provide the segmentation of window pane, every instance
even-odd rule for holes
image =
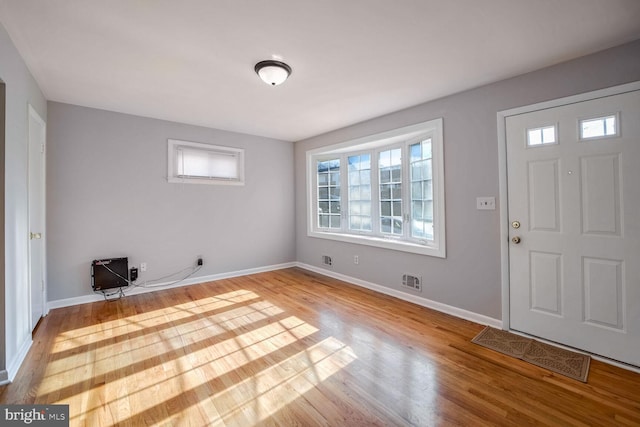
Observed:
[[[412,146],[412,152],[415,151],[414,147],[420,147],[420,156],[412,157],[412,161],[410,169],[410,178],[412,183],[411,204],[411,236],[416,238],[429,239],[433,238],[432,225],[427,210],[427,204],[431,202],[424,201],[432,198],[432,173],[431,162],[432,164],[431,140],[428,140]]]
[[[348,156],[348,160],[350,172],[348,178],[349,190],[349,208],[348,212],[349,218],[349,229],[358,231],[365,230],[363,227],[365,216],[370,215],[371,193],[369,184],[371,180],[370,176],[371,172],[370,167],[371,163],[369,154],[361,154],[361,155]]]
[[[528,145],[533,146],[542,144],[542,133],[540,129],[533,129],[528,131]]]
[[[369,185],[362,185],[360,188],[361,201],[362,200],[366,200],[371,201],[371,186]]]
[[[423,193],[422,191],[423,187],[421,182],[412,182],[411,186],[412,190],[412,200],[421,200],[422,198]]]
[[[412,181],[422,180],[422,169],[421,162],[417,161],[416,161],[412,163],[411,167],[411,171]]]
[[[387,200],[391,199],[391,186],[389,185],[381,185],[380,188],[380,199],[383,200]]]
[[[369,201],[367,202],[361,202],[361,206],[360,204],[361,209],[361,213],[365,216],[370,217],[371,215],[371,202]]]
[[[360,216],[354,215],[350,217],[350,229],[360,230],[362,227],[362,219]]]
[[[328,187],[319,187],[318,190],[318,199],[321,200],[327,200],[329,196],[329,191]]]
[[[350,205],[349,214],[352,215],[360,215],[362,212],[362,207],[361,202],[354,201],[350,201]]]
[[[401,217],[402,215],[402,211],[401,202],[397,201],[394,201],[392,204],[393,212],[393,216],[397,216]]]
[[[397,217],[393,219],[393,234],[398,235],[402,234],[402,219]]]
[[[380,203],[381,211],[381,215],[384,216],[391,216],[391,205],[392,203],[388,201],[384,201]]]
[[[318,226],[324,228],[340,228],[340,202],[341,198],[340,185],[340,159],[317,161],[317,177],[318,185],[317,189],[318,195]]]
[[[423,199],[426,200],[432,200],[433,198],[432,180],[426,180],[424,181],[423,182]]]
[[[383,151],[379,153],[379,167],[380,183],[379,187],[380,207],[380,222],[381,232],[397,235],[402,235],[402,168],[402,151],[399,147],[394,149]]]
[[[392,184],[392,188],[391,186],[392,192],[392,199],[395,200],[400,200],[402,199],[402,195],[401,193],[402,189],[401,184]]]
[[[360,171],[360,183],[364,185],[370,185],[371,181],[371,173],[370,166],[366,169],[364,169]]]
[[[387,234],[391,233],[391,218],[389,217],[381,217],[381,232],[383,233],[387,233]]]
[[[202,149],[183,147],[179,147],[176,154],[177,160],[177,175],[185,177],[219,178],[230,179],[238,179],[238,157],[234,154],[221,153]]]
[[[349,199],[352,200],[358,200],[360,197],[360,186],[350,186],[349,189]]]

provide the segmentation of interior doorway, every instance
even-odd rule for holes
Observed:
[[[46,311],[46,300],[45,271],[46,267],[45,230],[45,169],[46,123],[30,104],[28,110],[28,155],[29,161],[28,165],[29,171],[28,189],[29,234],[29,281],[31,314],[30,319],[31,331],[35,328],[39,321]]]

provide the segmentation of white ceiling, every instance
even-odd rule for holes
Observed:
[[[631,0],[177,0],[0,0],[0,19],[48,99],[61,102],[287,140],[296,141],[477,86],[507,78],[640,38],[640,0]],[[259,80],[253,69],[255,63],[279,57],[294,69],[291,78],[281,86],[270,87]]]

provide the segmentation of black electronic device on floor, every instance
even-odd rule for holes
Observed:
[[[112,258],[92,261],[91,269],[92,287],[94,291],[99,291],[109,289],[127,287],[129,284],[128,257],[123,257],[121,258]]]

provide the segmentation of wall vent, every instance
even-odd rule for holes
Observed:
[[[421,291],[421,279],[420,277],[408,274],[403,274],[402,281],[402,286],[408,288],[418,291]]]
[[[330,256],[324,255],[322,257],[322,262],[324,265],[331,266],[332,264],[332,260]]]

